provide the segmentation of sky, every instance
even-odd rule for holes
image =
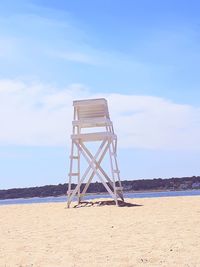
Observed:
[[[0,189],[25,187],[64,183],[68,181],[71,125],[72,117],[72,100],[103,97],[108,100],[110,113],[118,139],[118,159],[122,180],[167,177],[200,176],[200,100],[200,30],[199,1],[173,0],[164,1],[152,0],[94,0],[59,1],[53,0],[1,0],[0,17]]]

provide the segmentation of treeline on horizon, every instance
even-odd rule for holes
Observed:
[[[171,190],[171,191],[178,190],[183,190],[200,189],[200,176],[192,176],[194,177],[173,178],[169,178],[163,179],[159,178],[155,179],[130,180],[122,180],[122,184],[124,192],[141,191],[149,191],[158,190],[162,191]],[[0,190],[0,200],[7,199],[20,198],[43,197],[48,197],[53,196],[55,197],[65,195],[68,189],[68,185],[66,184],[50,185],[42,186],[38,187],[20,188],[9,189],[5,190]],[[95,183],[91,183],[86,193],[105,193],[107,192],[105,188],[102,183],[98,182],[93,182]],[[72,184],[72,188],[73,190],[77,184]],[[85,186],[82,184],[82,188]]]

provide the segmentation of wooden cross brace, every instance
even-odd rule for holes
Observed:
[[[92,173],[89,178],[81,194],[83,196],[86,192],[95,174],[101,181],[109,193],[113,198],[116,202],[117,205],[117,194],[120,198],[124,199],[120,192],[116,191],[115,185],[115,181],[114,180],[112,181],[107,174],[100,165],[106,153],[107,152],[112,141],[108,139],[109,140],[103,140],[98,150],[94,156],[92,155],[88,149],[84,144],[82,141],[78,140],[73,141],[79,151],[88,163],[89,166],[88,166],[83,175],[79,181],[76,187],[73,191],[71,196],[69,192],[68,203],[68,207],[74,197],[80,189],[81,185],[87,176],[90,171],[92,169]],[[106,180],[110,184],[110,188],[106,182]],[[97,158],[100,156],[99,160],[97,162]],[[113,188],[113,191],[110,189]],[[79,202],[82,199],[80,198]]]

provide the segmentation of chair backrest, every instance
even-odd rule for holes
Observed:
[[[77,117],[76,119],[80,120],[84,120],[93,119],[91,120],[98,119],[109,119],[109,115],[107,102],[106,99],[102,98],[98,99],[94,99],[82,100],[74,101],[73,104]]]

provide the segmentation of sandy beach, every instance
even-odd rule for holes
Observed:
[[[38,204],[0,206],[0,266],[3,267],[44,267],[53,267],[116,266],[128,267],[141,266],[183,266],[200,267],[200,197],[173,197],[171,198],[133,199],[126,199],[127,202],[134,204],[129,207],[118,207],[110,205],[66,209],[66,203]]]

